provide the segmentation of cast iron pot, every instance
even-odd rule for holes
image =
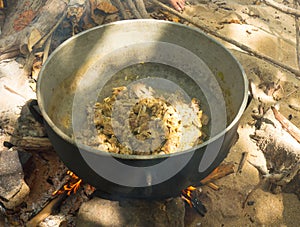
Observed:
[[[165,198],[179,195],[182,189],[190,185],[196,185],[225,159],[234,140],[239,120],[246,106],[248,97],[248,87],[246,75],[234,56],[219,43],[199,30],[180,24],[155,20],[130,20],[108,24],[91,29],[73,37],[66,41],[53,52],[43,67],[38,78],[37,95],[38,104],[50,139],[57,153],[68,168],[79,176],[84,181],[107,193],[134,198]],[[115,73],[126,67],[136,64],[153,62],[173,68],[185,75],[187,83],[183,82],[181,77],[172,77],[172,73],[164,72],[151,73],[150,77],[157,79],[158,84],[162,81],[172,80],[175,85],[178,78],[178,84],[177,88],[183,88],[189,96],[203,96],[203,103],[207,103],[206,109],[210,117],[209,139],[202,144],[188,150],[172,154],[158,155],[133,155],[111,154],[82,144],[76,140],[74,135],[86,118],[85,107],[88,102],[93,101],[101,89],[107,85],[109,81],[113,86],[122,85],[122,81],[110,81]],[[189,85],[188,80],[197,85],[198,90]]]

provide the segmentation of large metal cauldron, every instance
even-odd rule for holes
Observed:
[[[179,24],[155,20],[131,20],[113,23],[91,29],[71,38],[65,42],[53,52],[42,69],[38,79],[37,100],[47,129],[48,135],[56,151],[68,168],[74,172],[86,182],[105,192],[136,198],[159,198],[177,196],[181,190],[188,186],[197,184],[222,162],[234,140],[239,120],[247,104],[247,79],[239,63],[222,45],[198,30]],[[101,90],[107,86],[115,86],[120,85],[128,80],[113,79],[114,75],[122,69],[136,64],[150,62],[167,67],[164,72],[159,71],[155,72],[155,67],[149,75],[158,86],[163,86],[164,81],[171,81],[168,92],[172,94],[172,89],[183,89],[189,97],[198,97],[203,105],[204,110],[210,115],[209,139],[204,143],[192,149],[172,154],[151,156],[143,155],[131,155],[109,154],[78,143],[75,138],[77,132],[86,119],[85,107],[88,102],[95,101]],[[178,76],[173,76],[172,70],[178,72]],[[167,68],[172,69],[169,73]]]

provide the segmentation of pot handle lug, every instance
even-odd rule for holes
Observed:
[[[36,99],[34,99],[30,101],[29,104],[29,109],[31,113],[35,119],[37,121],[42,124],[43,124],[44,120],[44,119],[38,106],[38,103]]]

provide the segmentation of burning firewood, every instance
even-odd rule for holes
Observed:
[[[192,207],[202,216],[204,216],[207,211],[206,207],[199,201],[195,195],[196,188],[192,186],[189,186],[188,188],[182,191],[182,193],[181,198],[185,201]]]
[[[56,212],[61,205],[63,201],[64,201],[71,195],[77,193],[79,189],[83,186],[82,179],[81,179],[72,172],[70,171],[66,171],[67,179],[63,181],[63,183],[61,187],[57,190],[56,190],[52,193],[53,199],[35,216],[26,224],[27,227],[36,226],[52,214]],[[92,186],[89,186],[90,190],[90,194],[91,193],[95,190]]]
[[[53,192],[52,195],[59,195],[65,193],[69,196],[73,193],[75,194],[78,190],[82,184],[82,179],[81,179],[76,175],[72,172],[71,171],[67,171],[67,175],[69,175],[71,177],[69,181],[65,184],[64,184],[62,188]]]
[[[33,227],[38,226],[38,224],[53,213],[61,203],[64,200],[65,196],[63,193],[55,198],[44,207],[45,208],[41,211],[33,218],[26,224],[26,227]]]
[[[201,216],[204,216],[207,211],[206,207],[201,203],[197,197],[197,188],[193,187],[194,186],[189,186],[189,187],[183,190],[182,189],[181,197],[189,206],[194,208]],[[206,185],[210,187],[215,190],[219,190],[219,187],[211,182],[212,181],[226,176],[234,172],[234,168],[233,170],[234,165],[230,163],[231,164],[222,164],[219,166],[210,174],[204,179],[200,181],[202,185]]]

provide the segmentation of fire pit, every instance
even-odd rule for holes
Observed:
[[[103,191],[128,197],[139,198],[159,198],[179,195],[182,189],[188,186],[197,184],[222,162],[234,140],[238,122],[247,104],[247,79],[240,65],[232,55],[220,44],[199,31],[183,25],[163,21],[151,20],[131,20],[113,23],[91,29],[68,40],[54,51],[43,67],[39,76],[37,94],[39,107],[41,111],[49,137],[56,151],[68,168],[86,182]],[[195,97],[200,100],[201,107],[210,119],[206,130],[207,138],[205,142],[173,154],[137,155],[128,154],[108,153],[82,143],[78,138],[78,134],[87,123],[87,104],[96,102],[99,97],[106,97],[112,87],[123,86],[130,88],[133,83],[142,82],[158,90],[164,90],[167,95],[163,97],[172,103],[172,93],[181,92],[184,98],[188,100]],[[119,73],[129,69],[131,73],[127,75]]]

